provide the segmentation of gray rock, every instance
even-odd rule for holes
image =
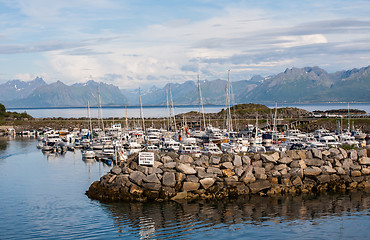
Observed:
[[[322,159],[322,152],[319,150],[315,148],[313,149],[311,149],[312,154],[314,158],[317,158]]]
[[[322,173],[322,170],[320,168],[313,166],[312,167],[308,167],[304,169],[304,175],[307,176],[316,176]]]
[[[361,176],[361,171],[357,170],[354,170],[349,173],[351,173],[351,177],[357,177]]]
[[[218,168],[214,167],[210,167],[206,169],[207,173],[215,174],[219,176],[222,176],[222,171]]]
[[[165,169],[163,168],[168,169],[174,169],[176,167],[177,163],[175,162],[165,162],[167,163],[163,164],[162,168]]]
[[[263,162],[270,162],[276,164],[277,162],[274,158],[265,154],[261,154],[261,158]]]
[[[313,158],[313,155],[311,151],[306,151],[306,158]]]
[[[282,157],[284,158],[280,158],[278,161],[279,163],[286,164],[290,164],[293,160],[291,158],[287,157]],[[296,162],[298,162],[297,160]]]
[[[209,162],[214,165],[218,165],[220,162],[221,158],[218,156],[211,156]]]
[[[145,174],[139,171],[134,171],[129,175],[129,179],[134,183],[140,186],[142,183],[143,178],[145,177]]]
[[[158,168],[164,164],[158,161],[155,161],[154,164],[153,168],[154,166],[154,168]]]
[[[175,152],[170,152],[166,154],[171,157],[173,160],[174,161],[179,158],[179,154]]]
[[[224,162],[221,164],[221,168],[226,169],[233,169],[234,167],[232,163],[230,162]]]
[[[186,179],[184,180],[187,182],[195,182],[195,183],[199,182],[199,178],[194,175],[187,175]]]
[[[210,187],[214,185],[212,184],[214,184],[216,180],[213,178],[203,178],[205,179],[201,179],[200,182],[200,183],[204,189],[208,189]]]
[[[275,164],[270,162],[271,163],[264,163],[264,167],[266,171],[267,172],[271,170],[275,167]]]
[[[295,176],[297,176],[301,178],[302,180],[304,176],[303,171],[303,169],[299,168],[294,168],[289,171],[289,172],[292,177]]]
[[[137,165],[137,170],[144,173],[146,175],[150,174],[149,173],[149,167],[145,166],[143,166],[139,165],[138,167]]]
[[[335,169],[338,175],[345,175],[346,174],[345,170],[341,167],[335,167]]]
[[[176,167],[177,170],[185,174],[196,174],[196,170],[194,168],[187,164],[179,163]]]
[[[231,155],[227,154],[226,155],[222,155],[221,159],[221,163],[226,162],[231,162],[232,160]]]
[[[201,171],[197,171],[197,175],[200,179],[207,178],[213,178],[215,174],[211,173],[208,173],[203,170],[199,170]]]
[[[274,152],[274,153],[270,155],[275,161],[278,161],[280,157],[278,152]]]
[[[160,183],[160,181],[155,173],[145,176],[142,180],[145,182],[150,183]]]
[[[298,160],[301,159],[297,152],[298,151],[292,150],[287,150],[286,153],[287,153],[287,157],[288,157],[294,160]]]
[[[163,164],[164,163],[172,162],[175,160],[173,159],[169,156],[163,156],[161,159]]]
[[[149,169],[148,175],[149,174],[154,174],[152,173],[158,174],[162,174],[163,172],[163,170],[159,168],[152,167],[150,168]]]
[[[362,157],[359,159],[359,163],[362,165],[370,165],[370,158],[368,157],[364,157],[366,156]]]
[[[183,154],[179,156],[180,162],[183,163],[190,163],[194,162],[194,159],[189,155]]]
[[[119,175],[122,171],[122,170],[119,166],[115,166],[111,169],[111,173],[116,174],[114,175]]]
[[[263,190],[271,188],[271,183],[269,181],[265,180],[259,180],[255,182],[249,184],[249,187],[252,193],[257,193]]]
[[[238,177],[236,176],[231,176],[224,179],[224,180],[227,186],[234,186],[237,181],[238,183]]]
[[[358,158],[367,157],[367,150],[365,149],[359,149],[358,151],[357,149]]]
[[[126,167],[122,167],[121,173],[122,172],[124,174],[131,174],[129,173],[133,172],[130,168]]]
[[[342,164],[342,167],[345,169],[350,169],[350,168],[353,164],[353,163],[352,159],[347,158],[346,160],[345,158]]]
[[[342,155],[344,157],[342,158],[347,158],[348,156],[346,151],[342,148],[338,148],[338,149]]]
[[[328,155],[332,158],[337,155],[341,154],[340,150],[336,148],[331,148],[329,149],[330,155]]]
[[[247,156],[243,156],[242,159],[243,164],[247,165],[251,165],[251,159]]]
[[[330,166],[322,166],[321,169],[323,174],[335,174],[337,171],[335,169]]]
[[[253,168],[254,167],[250,166],[246,168],[243,174],[240,179],[242,181],[246,184],[253,182],[257,181],[256,180],[256,179],[253,173]]]
[[[364,175],[369,175],[370,173],[370,168],[362,168],[361,172],[363,176]]]
[[[178,200],[185,199],[187,196],[187,192],[185,191],[181,192],[178,192],[175,196],[170,199],[172,200]]]
[[[357,156],[357,151],[353,149],[352,149],[348,151],[348,157],[352,160],[357,160],[358,154]]]
[[[296,161],[292,161],[289,166],[292,168],[300,168],[301,166],[298,160],[294,160]]]
[[[244,172],[244,169],[240,166],[238,168],[237,166],[234,170],[234,171],[239,178]]]
[[[142,185],[144,188],[150,190],[155,191],[159,191],[161,188],[161,184],[159,183],[151,183],[143,182]]]
[[[322,183],[326,183],[330,182],[331,179],[329,175],[323,174],[316,177],[316,178],[322,185]]]
[[[263,162],[260,160],[252,162],[252,166],[255,167],[262,167],[263,166]]]
[[[242,160],[240,156],[238,155],[234,155],[234,158],[233,163],[235,167],[242,166]]]
[[[324,163],[324,161],[317,158],[313,158],[315,159],[306,159],[304,160],[306,165],[309,166],[315,166],[319,167],[323,165]]]
[[[129,179],[129,175],[127,174],[120,174],[118,175],[117,176],[115,182],[119,185],[124,186],[126,185],[129,186],[132,184],[128,184],[126,183],[131,183]]]
[[[360,170],[363,168],[361,166],[357,164],[352,164],[354,165],[351,165],[350,169],[353,170]]]
[[[188,182],[184,182],[183,185],[183,191],[194,191],[198,189],[199,189],[200,185],[200,183]]]
[[[165,172],[162,177],[162,184],[165,186],[173,187],[177,184],[176,183],[175,173],[171,172]]]
[[[260,179],[264,180],[267,179],[267,175],[265,173],[265,169],[263,168],[258,167],[254,167],[254,177],[255,175],[256,179]]]
[[[186,174],[179,172],[175,172],[176,183],[177,182],[183,182],[185,180],[186,176]]]
[[[297,186],[302,186],[303,183],[302,182],[301,178],[297,176],[295,176],[294,178],[293,176],[291,183],[292,181],[293,186],[299,187]]]
[[[287,169],[288,168],[286,164],[278,164],[280,165],[275,165],[274,170],[280,171],[284,169]]]

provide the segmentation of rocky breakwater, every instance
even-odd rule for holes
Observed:
[[[126,162],[112,168],[110,172],[101,177],[100,181],[93,182],[86,194],[89,198],[104,201],[159,201],[185,199],[218,199],[252,194],[273,196],[274,195],[316,193],[333,191],[366,190],[370,189],[370,149],[351,150],[332,149],[322,151],[315,149],[266,154],[242,155],[202,156],[198,158],[187,155],[179,155],[175,153],[155,154],[154,166],[143,166],[138,164],[138,154],[131,155]]]

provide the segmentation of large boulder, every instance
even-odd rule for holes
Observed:
[[[362,165],[370,165],[370,158],[368,157],[364,157],[366,156],[362,157],[359,159],[359,163]]]
[[[313,166],[312,167],[308,167],[304,169],[304,175],[307,176],[316,176],[322,173],[322,170],[320,168]]]
[[[163,175],[162,180],[162,184],[165,186],[174,187],[176,184],[176,177],[174,172],[165,172]]]
[[[200,183],[188,182],[184,182],[183,185],[183,191],[194,191],[199,189]]]
[[[160,181],[155,173],[148,175],[143,178],[142,180],[147,183],[160,183]]]
[[[200,183],[204,189],[208,189],[210,187],[215,183],[215,179],[213,178],[203,178],[205,179],[201,179],[200,182]]]
[[[311,149],[312,154],[314,158],[317,158],[322,159],[322,152],[318,149],[315,148]]]
[[[234,158],[233,163],[235,167],[243,166],[242,165],[242,161],[241,156],[237,155],[234,155]]]
[[[265,154],[261,154],[261,158],[263,162],[270,162],[276,164],[277,161],[271,156]]]
[[[129,176],[129,178],[132,182],[138,184],[136,185],[141,185],[142,183],[142,181],[145,176],[146,175],[139,171],[133,171]]]
[[[190,163],[194,162],[193,158],[189,155],[181,154],[179,158],[181,163]]]
[[[196,170],[194,168],[187,164],[179,163],[176,167],[177,170],[185,174],[196,174]]]
[[[257,193],[266,189],[272,188],[271,187],[271,183],[269,181],[265,180],[259,180],[255,182],[249,184],[249,187],[252,193]]]

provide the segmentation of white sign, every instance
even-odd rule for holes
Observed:
[[[152,165],[153,167],[154,163],[154,152],[139,152],[139,165]]]

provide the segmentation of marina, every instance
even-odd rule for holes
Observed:
[[[43,154],[35,147],[38,142],[36,138],[22,137],[0,137],[0,203],[2,207],[0,211],[0,239],[100,239],[104,238],[119,239],[169,239],[190,239],[209,238],[226,239],[232,235],[235,239],[256,238],[268,238],[281,239],[294,238],[305,239],[320,238],[329,239],[333,238],[344,239],[354,238],[366,239],[370,233],[367,227],[370,223],[369,204],[370,196],[364,192],[355,192],[331,194],[322,194],[318,196],[274,197],[241,197],[237,199],[225,199],[221,201],[170,202],[158,203],[103,203],[90,199],[84,194],[92,182],[97,180],[113,168],[102,162],[84,160],[80,151],[68,151],[64,154]]]

